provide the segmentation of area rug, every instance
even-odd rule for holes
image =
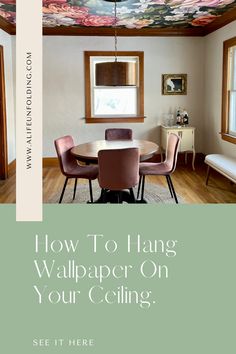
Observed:
[[[170,195],[169,189],[161,186],[157,184],[147,183],[145,185],[145,199],[148,204],[155,204],[159,203],[166,204],[175,204],[174,200]],[[65,204],[79,204],[77,203],[83,204],[88,202],[89,198],[89,188],[88,184],[79,184],[78,182],[75,200],[73,200],[73,187],[69,186],[66,189],[63,199],[62,203]],[[93,187],[93,194],[94,200],[98,199],[100,195],[100,188],[97,182],[93,181],[92,183]],[[54,195],[47,201],[44,203],[58,203],[60,196],[61,190]],[[182,204],[186,203],[182,197],[177,194],[179,203]],[[137,195],[137,189],[134,189],[135,195]]]

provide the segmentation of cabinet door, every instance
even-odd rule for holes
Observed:
[[[163,133],[162,137],[163,135],[162,142],[162,148],[166,149],[167,144],[168,140],[170,134],[174,134],[179,136],[181,140],[182,138],[182,130],[177,129],[173,129],[169,128],[167,129],[163,129]]]
[[[191,129],[185,129],[187,130],[182,130],[182,137],[180,147],[180,151],[186,151],[190,150],[191,151],[193,150],[193,146],[194,136],[193,137],[194,131]]]
[[[178,131],[175,129],[168,129],[167,131],[165,144],[165,148],[166,148],[169,137],[170,134],[174,134],[179,135],[179,131]],[[180,137],[181,139],[181,136]]]
[[[168,142],[169,134],[174,133],[172,134],[177,134],[176,130],[168,128],[167,129],[165,128],[161,128],[161,147],[165,150],[166,150],[167,142]]]
[[[168,137],[167,133],[167,130],[163,128],[161,128],[161,148],[165,150],[166,149],[167,141],[167,135]]]

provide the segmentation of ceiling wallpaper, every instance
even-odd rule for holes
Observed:
[[[147,27],[151,28],[166,27],[199,27],[207,25],[225,12],[236,6],[236,0],[141,0],[129,0],[117,3],[117,26],[133,29],[134,28],[138,29]],[[109,27],[114,26],[115,22],[114,13],[114,3],[101,0],[43,0],[43,27],[69,26],[90,27]],[[6,19],[8,22],[15,23],[16,0],[0,0],[0,16]]]

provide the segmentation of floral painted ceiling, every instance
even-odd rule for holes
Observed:
[[[43,27],[69,26],[86,27],[112,27],[116,24],[117,26],[131,29],[138,29],[147,27],[151,28],[180,27],[203,27],[210,23],[227,11],[236,6],[236,0],[139,0],[128,0],[117,3],[117,19],[115,22],[114,9],[114,2],[110,2],[102,0],[43,0]],[[16,6],[16,0],[0,0],[0,16],[10,23],[15,24]]]

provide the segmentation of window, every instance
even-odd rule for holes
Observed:
[[[144,122],[144,116],[143,69],[143,52],[117,52],[117,60],[120,62],[127,62],[131,64],[134,64],[136,81],[134,85],[130,86],[100,86],[96,85],[96,65],[100,63],[110,62],[114,62],[114,52],[100,52],[93,51],[89,52],[85,52],[85,117],[87,123],[124,122]]]
[[[223,79],[222,102],[222,130],[221,134],[223,139],[232,143],[236,144],[236,37],[235,37],[224,42],[223,61]]]

